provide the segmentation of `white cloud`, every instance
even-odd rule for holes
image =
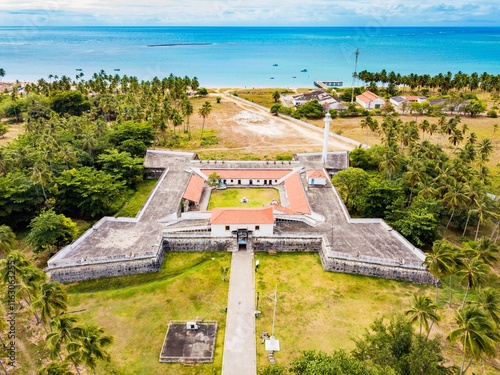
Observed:
[[[377,0],[316,0],[312,3],[301,0],[207,0],[123,0],[119,1],[83,0],[76,1],[60,0],[19,0],[0,4],[0,24],[7,25],[45,24],[50,25],[122,24],[127,25],[275,25],[355,25],[359,26],[372,25],[387,26],[410,25],[445,25],[449,24],[462,25],[473,24],[496,25],[495,15],[500,11],[500,4],[474,0],[444,0],[439,3],[431,0],[422,0],[418,2],[402,2],[398,0],[381,1]]]

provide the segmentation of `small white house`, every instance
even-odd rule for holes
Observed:
[[[236,231],[244,230],[251,232],[253,237],[266,236],[273,236],[274,222],[273,208],[269,206],[264,208],[214,208],[210,219],[211,233],[212,237],[231,237]]]
[[[385,102],[386,101],[370,91],[365,91],[364,93],[356,96],[356,102],[365,109],[369,110],[374,109],[378,109],[382,107],[385,103]]]
[[[327,179],[323,171],[321,170],[310,170],[306,172],[307,181],[309,185],[314,186],[325,186],[327,183]]]

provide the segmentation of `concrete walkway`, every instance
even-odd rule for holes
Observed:
[[[255,295],[254,272],[254,257],[252,252],[241,251],[233,253],[231,264],[227,315],[223,358],[222,375],[256,375],[257,371],[256,364],[255,316]]]

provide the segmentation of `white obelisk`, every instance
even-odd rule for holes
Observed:
[[[329,112],[327,112],[324,118],[325,125],[324,128],[324,138],[322,155],[322,159],[323,165],[325,165],[327,160],[328,145],[329,137],[329,132],[330,124],[332,120],[331,116]]]

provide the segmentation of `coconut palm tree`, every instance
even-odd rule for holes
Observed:
[[[186,130],[188,134],[188,139],[191,139],[190,126],[189,120],[191,115],[193,114],[193,108],[192,104],[189,99],[185,98],[181,103],[181,106],[182,114],[186,119]]]
[[[65,289],[57,282],[47,282],[41,285],[39,298],[33,302],[33,308],[40,310],[40,317],[43,323],[50,322],[51,318],[56,315],[63,311],[67,309],[67,293]]]
[[[424,327],[427,332],[427,336],[429,335],[432,325],[440,319],[437,313],[437,309],[438,307],[429,297],[415,294],[413,294],[413,301],[411,307],[405,313],[411,323],[418,322],[419,324],[419,334],[422,334],[422,327]]]
[[[0,250],[4,253],[2,254],[7,255],[10,251],[14,249],[17,244],[16,236],[10,227],[6,225],[0,225]]]
[[[46,338],[50,352],[50,355],[53,360],[57,356],[61,357],[63,347],[71,342],[78,341],[82,334],[82,328],[76,324],[78,320],[75,316],[59,315],[51,320],[50,324],[52,332],[49,333]],[[73,360],[73,364],[78,374],[80,374],[77,364]]]
[[[6,73],[4,69],[2,68],[0,68],[0,77],[2,77],[2,81],[3,81],[3,77],[4,77]]]
[[[494,288],[489,287],[484,289],[478,294],[477,298],[477,305],[483,309],[495,323],[498,327],[500,324],[500,292]]]
[[[460,278],[462,283],[465,283],[466,287],[466,292],[462,304],[462,308],[463,308],[467,299],[470,289],[479,287],[484,281],[484,279],[489,269],[488,265],[485,264],[483,260],[476,258],[467,258],[465,254],[465,255],[462,261],[461,267],[459,268],[457,273]]]
[[[63,363],[59,363],[53,362],[46,366],[41,369],[37,371],[37,375],[71,375],[74,374],[70,371],[69,371],[67,363],[61,362]]]
[[[466,207],[469,202],[469,197],[467,193],[466,187],[463,183],[457,182],[456,178],[452,178],[446,186],[447,191],[443,196],[442,200],[444,204],[447,209],[451,210],[451,214],[446,226],[447,230],[452,220],[455,213],[456,209],[460,209]]]
[[[500,258],[500,250],[496,244],[488,237],[482,237],[477,241],[470,241],[466,243],[463,248],[463,251],[466,257],[471,258],[476,258],[481,259],[485,263],[490,266],[497,262]]]
[[[426,254],[426,257],[423,263],[429,271],[436,279],[435,286],[436,284],[436,303],[438,302],[439,282],[441,278],[452,274],[456,264],[456,253],[454,247],[446,241],[440,240],[435,241],[430,252]]]
[[[448,338],[452,342],[457,341],[461,342],[463,349],[462,363],[460,369],[460,375],[463,375],[469,368],[473,360],[478,360],[484,355],[488,357],[492,357],[496,355],[496,351],[495,342],[498,338],[498,333],[495,334],[496,327],[494,323],[481,308],[474,306],[468,306],[464,309],[459,309],[456,314],[455,319],[457,327],[449,333]],[[465,367],[466,357],[470,357],[469,363]]]
[[[205,101],[201,108],[198,110],[198,114],[203,118],[202,124],[202,128],[200,138],[201,141],[203,137],[203,135],[205,123],[206,118],[208,117],[212,109],[212,105],[207,101]]]
[[[104,334],[104,330],[100,327],[93,325],[83,326],[82,329],[81,336],[75,341],[70,342],[67,347],[70,352],[67,358],[69,358],[77,363],[82,363],[86,366],[91,369],[94,374],[99,360],[106,361],[110,361],[110,354],[104,349],[113,342],[113,338]]]

